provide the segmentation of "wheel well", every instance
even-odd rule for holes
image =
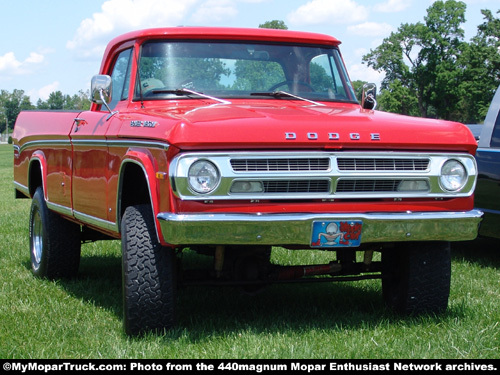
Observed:
[[[37,188],[40,186],[43,188],[42,173],[41,165],[39,161],[38,160],[34,160],[30,165],[28,179],[28,183],[29,193],[31,197],[33,197]]]
[[[122,167],[120,183],[120,189],[119,194],[120,200],[119,215],[119,219],[123,216],[125,209],[129,206],[144,204],[151,204],[151,200],[148,183],[147,182],[145,172],[141,166],[132,162],[130,162]]]

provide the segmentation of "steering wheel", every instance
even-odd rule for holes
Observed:
[[[164,83],[158,79],[152,78],[148,78],[141,81],[142,91],[142,96],[144,97],[148,97],[153,95],[154,90],[158,90],[159,89],[164,88]]]
[[[298,85],[301,86],[306,87],[312,92],[316,91],[315,90],[312,85],[309,84],[309,83],[298,81],[288,80],[286,80],[275,84],[268,89],[270,91],[274,91],[278,88],[282,86],[288,85],[290,87],[294,85]]]

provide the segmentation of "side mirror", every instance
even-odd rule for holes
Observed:
[[[375,109],[377,104],[376,99],[376,85],[373,83],[367,83],[363,85],[362,99],[361,104],[361,105],[363,109],[373,110]]]
[[[91,101],[96,104],[100,105],[104,105],[110,113],[108,116],[107,121],[118,111],[112,111],[109,106],[112,96],[112,78],[108,75],[95,75],[91,81]]]
[[[108,75],[96,75],[92,78],[91,85],[91,101],[99,105],[106,105],[111,101],[112,93],[112,78]]]

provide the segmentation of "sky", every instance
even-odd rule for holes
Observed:
[[[379,83],[384,76],[362,64],[362,57],[377,46],[403,23],[423,22],[428,8],[434,0],[84,0],[0,0],[0,89],[11,92],[15,89],[22,89],[34,105],[38,99],[46,100],[51,92],[60,91],[66,95],[73,95],[89,89],[92,76],[99,73],[102,54],[107,43],[114,37],[129,31],[154,27],[187,26],[255,27],[267,21],[283,20],[290,30],[316,32],[333,36],[342,41],[340,48],[351,79]],[[466,22],[463,26],[467,41],[477,34],[477,26],[484,22],[480,9],[490,9],[497,18],[500,7],[500,0],[462,0],[467,4]]]

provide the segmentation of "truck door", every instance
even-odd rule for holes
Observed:
[[[108,112],[95,112],[87,111],[82,113],[75,119],[70,136],[73,147],[73,168],[72,191],[74,216],[84,222],[101,227],[108,227],[110,223],[107,223],[107,173],[108,149],[105,135],[110,122],[106,120],[108,116]]]
[[[117,231],[116,222],[116,214],[113,210],[116,206],[116,189],[117,171],[116,154],[110,155],[108,130],[116,134],[116,129],[121,123],[120,115],[116,114],[112,116],[103,105],[101,110],[82,112],[74,122],[71,134],[71,140],[73,144],[73,202],[74,216],[78,219],[91,225],[111,231]],[[113,87],[112,98],[109,107],[114,109],[118,104],[123,105],[127,101],[130,81],[132,48],[126,47],[125,49],[117,52],[110,69],[109,73],[112,79]]]

